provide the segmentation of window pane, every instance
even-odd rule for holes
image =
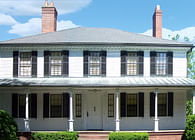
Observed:
[[[108,94],[108,117],[114,117],[114,94]]]
[[[82,98],[81,94],[76,94],[76,117],[81,117],[82,111]]]
[[[20,76],[31,76],[32,62],[31,61],[32,53],[30,52],[21,52],[20,55]]]
[[[130,117],[136,117],[137,115],[137,94],[128,94],[127,97],[127,116]]]
[[[127,61],[127,75],[137,75],[137,53],[133,52],[128,52]]]
[[[60,76],[62,73],[62,57],[61,52],[51,52],[50,61],[50,75],[53,76]]]
[[[101,65],[100,61],[101,63],[100,57],[100,53],[98,52],[90,52],[89,67],[90,71],[89,69],[90,75],[94,76],[99,75],[100,75],[100,63]]]
[[[62,117],[62,95],[60,94],[61,95],[57,94],[53,94],[51,95],[50,96],[50,116],[53,117]]]
[[[156,75],[166,75],[167,73],[167,53],[157,53],[156,62]]]
[[[17,96],[19,96],[19,116],[20,118],[24,118],[25,116],[25,101],[26,103],[25,98],[25,94],[21,94]]]
[[[159,93],[158,96],[158,115],[161,116],[167,116],[167,93]]]

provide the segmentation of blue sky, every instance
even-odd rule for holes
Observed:
[[[131,32],[142,33],[147,35],[151,35],[152,21],[152,16],[156,5],[159,4],[163,13],[163,38],[169,39],[177,34],[181,35],[181,41],[184,36],[188,36],[192,42],[195,42],[195,15],[194,17],[195,10],[194,6],[195,4],[195,0],[130,0],[53,0],[57,9],[59,14],[58,19],[58,30],[60,30],[79,26],[94,27],[102,27],[115,28]],[[0,0],[0,41],[5,40],[31,35],[41,33],[41,8],[44,4],[45,0]]]

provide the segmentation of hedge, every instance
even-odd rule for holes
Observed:
[[[148,140],[149,135],[147,134],[149,133],[144,133],[132,132],[134,133],[126,132],[112,132],[111,134],[110,132],[109,139],[110,140]]]
[[[195,140],[195,115],[189,115],[187,118],[186,122],[186,126],[185,130],[184,134],[185,132],[185,137],[183,137],[187,140]]]
[[[54,133],[50,132],[51,133],[47,132],[36,132],[32,133],[32,135],[31,140],[77,140],[78,136],[78,133],[76,132],[52,132]]]
[[[17,125],[12,116],[5,111],[4,110],[0,110],[0,139],[3,140],[16,140],[18,139],[17,134],[17,129],[18,131]]]

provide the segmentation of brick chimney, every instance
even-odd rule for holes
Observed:
[[[162,10],[160,10],[160,5],[157,5],[155,9],[155,11],[153,15],[153,37],[160,38],[162,38]]]
[[[53,32],[57,31],[56,30],[56,29],[57,23],[56,25],[57,19],[57,11],[55,7],[54,8],[54,4],[52,1],[49,5],[48,2],[48,1],[46,1],[44,6],[42,8],[42,33]]]

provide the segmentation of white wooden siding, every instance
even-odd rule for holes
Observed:
[[[37,77],[44,77],[44,56],[43,51],[38,51],[37,64]]]
[[[149,77],[150,75],[150,51],[144,51],[144,75],[145,77]]]

